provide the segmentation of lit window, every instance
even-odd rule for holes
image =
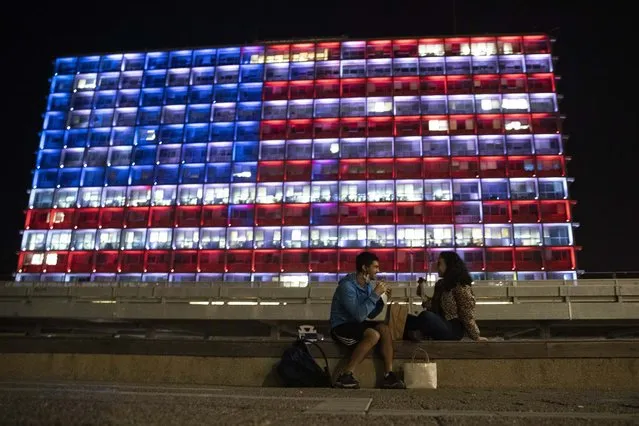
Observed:
[[[502,101],[502,108],[506,110],[523,110],[527,111],[529,108],[529,101],[525,98],[504,98]],[[483,100],[482,102],[482,108],[483,106]]]
[[[444,56],[445,53],[443,44],[426,44],[428,45],[421,44],[418,48],[418,53],[420,57],[427,56]]]
[[[30,261],[25,261],[26,266],[27,265],[42,265],[44,259],[44,255],[41,253],[36,253],[31,256],[31,257]]]
[[[56,253],[47,253],[45,261],[45,264],[48,266],[53,266],[57,265],[58,261],[58,254]]]
[[[446,120],[429,120],[428,125],[429,131],[447,131],[448,129],[448,121]]]
[[[495,55],[497,52],[496,43],[492,42],[481,42],[479,43],[472,43],[471,49],[473,56],[480,56]]]
[[[499,110],[500,108],[499,100],[497,99],[482,99],[481,102],[481,107],[482,111],[488,111]]]

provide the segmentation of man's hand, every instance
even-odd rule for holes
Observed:
[[[390,298],[392,297],[392,288],[389,286],[387,287],[385,292],[389,299]]]
[[[387,287],[385,283],[381,281],[379,281],[376,285],[374,291],[379,297],[387,291]]]

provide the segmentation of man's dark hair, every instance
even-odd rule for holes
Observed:
[[[356,271],[361,272],[363,266],[369,267],[374,261],[379,261],[378,257],[374,254],[370,252],[364,251],[357,255],[356,260]]]

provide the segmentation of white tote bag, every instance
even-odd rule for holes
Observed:
[[[404,381],[408,389],[437,389],[437,368],[436,363],[430,362],[428,354],[423,348],[417,348],[414,352],[410,363],[404,363]],[[415,362],[415,358],[418,351],[422,352],[427,356],[423,362]]]

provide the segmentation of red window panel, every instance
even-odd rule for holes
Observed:
[[[70,261],[69,256],[69,252],[64,251],[62,252],[47,252],[44,256],[44,260],[42,266],[42,272],[47,273],[54,273],[69,272],[68,268]]]
[[[143,272],[144,268],[145,251],[121,251],[120,254],[119,266],[120,272],[126,273],[133,272]]]
[[[534,223],[539,222],[539,207],[537,201],[512,201],[511,207],[512,211],[511,215],[513,223]]]
[[[392,179],[394,176],[393,170],[394,168],[394,163],[393,159],[369,159],[367,163],[367,174],[370,179]]]
[[[557,115],[551,114],[532,114],[532,127],[535,133],[560,133],[560,119]]]
[[[538,271],[544,269],[542,255],[542,251],[540,248],[530,247],[516,247],[515,250],[515,266],[517,270],[522,271]]]
[[[395,58],[416,57],[418,53],[418,43],[416,39],[411,39],[407,40],[393,40],[393,57]]]
[[[474,93],[479,94],[495,93],[499,93],[501,81],[499,75],[474,75],[473,78],[473,83]]]
[[[202,226],[207,227],[214,227],[227,226],[228,222],[228,207],[225,205],[212,205],[208,206],[204,206],[202,210]]]
[[[258,204],[255,208],[255,226],[276,226],[282,224],[282,208],[281,204],[268,204],[262,205]]]
[[[527,114],[507,114],[504,118],[504,129],[507,134],[527,134],[532,132],[531,124],[531,117]]]
[[[18,258],[18,266],[17,268],[19,273],[38,273],[42,272],[44,260],[43,261],[44,254],[40,252],[20,252]]]
[[[258,182],[279,182],[283,181],[284,177],[284,161],[263,161],[258,163],[257,178]]]
[[[69,262],[67,272],[72,273],[89,273],[94,272],[94,251],[72,251],[69,255]],[[51,272],[48,267],[47,269],[50,273]]]
[[[451,176],[454,178],[462,178],[466,177],[470,178],[479,177],[479,161],[477,157],[453,157],[451,161]]]
[[[369,250],[376,255],[379,259],[380,267],[387,271],[396,271],[395,258],[395,249],[373,249]]]
[[[546,270],[551,271],[574,270],[576,266],[575,252],[574,247],[555,247],[551,248],[543,248],[544,258],[544,265]]]
[[[470,39],[466,37],[456,37],[452,38],[446,38],[444,42],[446,56],[454,56],[467,55],[470,53],[465,50],[470,46]]]
[[[428,224],[449,224],[453,223],[453,207],[452,202],[447,202],[429,201],[425,203],[424,222]]]
[[[345,118],[341,119],[340,124],[340,136],[343,138],[366,137],[366,117],[355,117],[353,118]]]
[[[447,178],[451,176],[451,159],[443,157],[434,157],[430,158],[424,158],[423,162],[424,172],[424,177],[428,179]]]
[[[171,267],[171,261],[172,259],[171,252],[167,250],[154,250],[145,252],[145,272],[154,273],[165,273],[170,271]]]
[[[126,209],[125,214],[124,228],[143,228],[148,226],[149,222],[149,207],[132,207]]]
[[[267,63],[276,62],[289,62],[290,56],[290,45],[286,44],[282,44],[280,45],[270,45],[266,46],[266,50],[265,55]]]
[[[455,75],[453,76],[447,76],[447,80],[446,85],[448,94],[469,94],[473,92],[473,76],[463,76]]]
[[[174,225],[174,215],[175,211],[173,207],[151,207],[149,214],[149,226],[154,227],[170,227]]]
[[[482,203],[483,215],[483,219],[484,223],[507,223],[511,222],[510,211],[510,206],[508,201],[485,201]]]
[[[100,208],[99,227],[102,228],[122,228],[124,223],[124,218],[125,208]]]
[[[425,210],[423,202],[399,202],[396,204],[397,216],[397,224],[420,224],[424,223]]]
[[[198,250],[177,250],[173,252],[173,257],[172,270],[175,272],[196,272],[198,267]]]
[[[419,179],[423,178],[423,167],[424,163],[422,159],[418,158],[399,158],[395,160],[396,179]],[[370,171],[369,174],[370,177]]]
[[[345,79],[341,80],[341,97],[345,98],[352,97],[362,97],[366,96],[366,80],[362,78],[358,78],[354,79]]]
[[[340,97],[340,81],[336,79],[331,79],[329,80],[317,80],[315,84],[315,98],[336,98]]]
[[[471,271],[481,271],[485,269],[484,262],[484,258],[483,249],[478,249],[472,248],[470,249],[458,249],[456,250],[461,259],[463,260],[467,267]]]
[[[359,249],[339,249],[338,254],[338,272],[346,272],[348,273],[356,271],[356,266],[355,259],[358,254],[361,250]]]
[[[261,121],[261,140],[277,140],[286,138],[286,120],[271,120],[269,121]]]
[[[226,253],[226,272],[250,272],[254,271],[253,264],[253,254],[252,250],[228,250]]]
[[[448,125],[448,116],[442,115],[430,115],[422,117],[422,123],[421,127],[423,136],[441,136],[448,135],[449,126]]]
[[[201,224],[201,220],[202,206],[178,206],[176,209],[176,218],[175,225],[179,227],[199,227]]]
[[[522,38],[519,36],[504,36],[498,38],[498,52],[500,55],[505,54],[520,54],[523,52],[522,43]]]
[[[335,60],[339,60],[341,56],[340,47],[340,42],[325,42],[323,43],[318,43],[316,49],[316,61]]]
[[[538,156],[536,165],[537,175],[542,177],[553,176],[565,176],[565,168],[564,157],[560,156]]]
[[[110,273],[114,273],[118,272],[119,264],[119,251],[97,251],[95,254],[95,264],[94,271],[99,273],[103,272]]]
[[[339,137],[340,129],[340,123],[338,119],[332,119],[318,119],[314,120],[314,138],[335,138]]]
[[[515,269],[514,264],[514,254],[512,248],[487,248],[485,253],[486,259],[486,271],[506,271]]]
[[[550,49],[549,40],[545,35],[532,35],[530,36],[524,36],[523,41],[524,48],[524,52],[528,54],[539,53],[550,53]]]
[[[393,49],[391,40],[372,40],[367,43],[366,59],[387,58],[391,58],[392,56]]]
[[[393,120],[391,117],[369,117],[367,122],[368,132],[368,137],[389,137],[393,135],[393,127],[394,129]]]
[[[340,161],[339,167],[340,179],[345,180],[353,180],[366,179],[366,164],[365,160],[361,159],[344,159]]]
[[[289,99],[312,99],[314,96],[315,87],[314,86],[314,81],[311,80],[307,81],[291,81],[289,87]]]
[[[310,181],[311,178],[312,164],[310,160],[299,160],[297,161],[287,161],[285,169],[285,181]]]
[[[420,91],[421,95],[442,95],[446,94],[446,77],[442,76],[426,76],[420,78]]]
[[[550,223],[555,222],[570,222],[571,218],[570,205],[570,201],[540,201],[540,207],[541,221]]]
[[[284,225],[308,225],[310,222],[310,204],[285,204],[282,206],[283,212],[283,221]]]
[[[263,100],[267,101],[270,100],[286,100],[288,97],[288,82],[284,81],[272,81],[264,83],[263,92]]]
[[[312,214],[311,219],[313,225],[335,225],[338,223],[338,219],[339,215],[337,203],[324,203],[320,204],[312,203]]]
[[[50,209],[32,209],[27,211],[26,216],[25,225],[25,229],[49,229],[49,217]]]
[[[383,77],[381,78],[369,78],[367,84],[367,94],[369,97],[386,96],[392,96],[393,92],[393,88],[392,79],[388,77]]]
[[[420,85],[418,77],[396,77],[393,79],[394,95],[397,96],[415,96],[419,95],[419,89]]]
[[[48,220],[50,229],[72,229],[76,212],[76,209],[52,209],[49,214]]]
[[[281,268],[282,272],[309,272],[309,250],[296,250],[282,250],[282,263]]]
[[[413,272],[416,274],[421,274],[426,271],[426,255],[424,249],[398,249],[396,255],[397,268],[396,268],[397,272]]]
[[[299,119],[297,120],[289,120],[287,130],[287,139],[309,139],[313,137],[313,124],[311,119]]]
[[[254,250],[254,272],[274,272],[278,273],[281,272],[281,250]]]
[[[309,268],[311,272],[333,272],[337,269],[338,261],[338,255],[337,250],[329,249],[312,249],[309,253]]]
[[[484,114],[482,115],[478,115],[476,119],[477,123],[477,134],[501,134],[504,129],[503,119],[501,115],[495,114]]]
[[[487,178],[506,177],[507,173],[507,162],[505,157],[493,156],[488,156],[486,157],[480,157],[480,177]]]
[[[368,223],[372,225],[393,224],[395,223],[395,203],[368,203],[367,207],[368,219]],[[360,219],[359,223],[362,223]]]
[[[508,175],[511,177],[529,177],[535,175],[535,164],[534,157],[530,156],[509,156],[508,159]]]
[[[394,132],[395,136],[399,137],[404,136],[417,136],[421,135],[421,118],[418,116],[407,116],[403,117],[395,117],[395,127]]]
[[[449,118],[449,133],[452,135],[470,135],[475,134],[475,121],[473,115],[456,115]]]
[[[254,204],[245,204],[243,205],[233,205],[229,206],[229,224],[232,226],[253,226],[255,221],[254,210]]]
[[[225,259],[226,255],[224,250],[203,250],[199,252],[198,261],[198,272],[208,273],[209,272],[225,272]],[[251,251],[244,251],[248,253],[248,261],[245,256],[241,259],[246,262],[247,270],[246,272],[250,272],[251,264]],[[234,256],[232,260],[236,260],[238,256]]]
[[[81,229],[96,229],[99,223],[100,211],[98,208],[88,208],[84,209],[78,209],[75,216],[74,221],[74,228]]]
[[[362,224],[366,223],[366,203],[341,203],[339,206],[339,222],[341,225],[356,224]]]
[[[538,92],[547,93],[555,91],[555,79],[554,74],[550,73],[540,73],[538,74],[533,74],[529,76],[527,81],[528,85],[528,90],[531,92]]]
[[[500,88],[502,93],[521,93],[527,91],[526,78],[526,74],[508,74],[506,75],[502,75],[501,80]]]

